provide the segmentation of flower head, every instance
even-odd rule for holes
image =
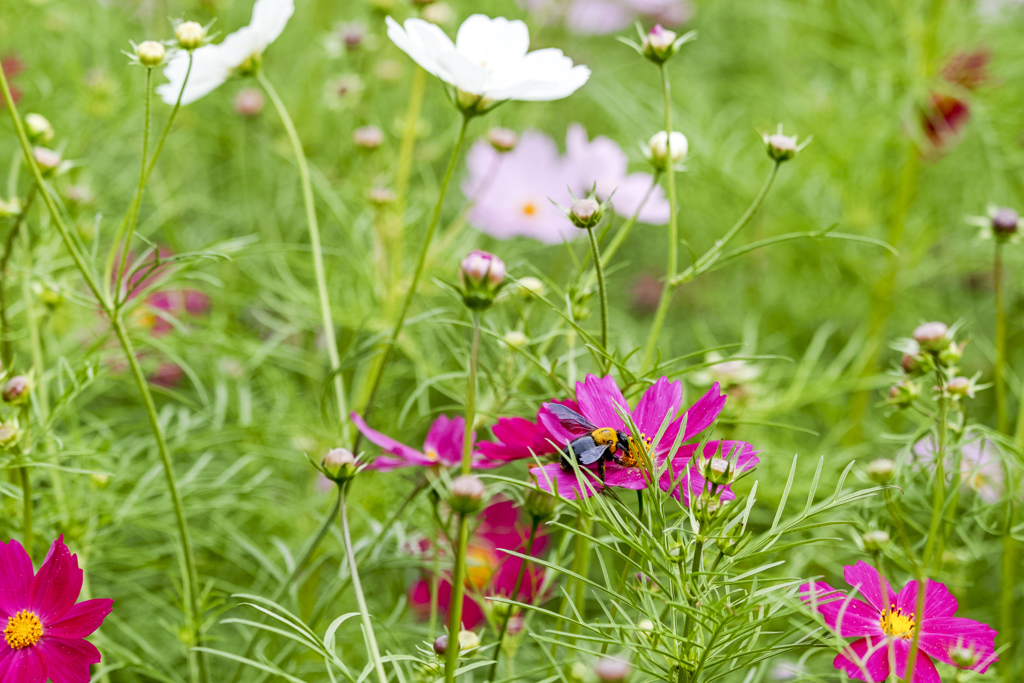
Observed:
[[[659,131],[650,138],[647,146],[644,150],[645,154],[655,169],[663,170],[671,164],[675,164],[683,160],[688,152],[688,142],[686,137],[683,133],[674,131],[670,135],[663,131]]]
[[[164,61],[166,54],[166,49],[161,42],[151,41],[145,41],[136,47],[135,57],[140,64],[148,68],[154,68],[160,66]]]
[[[523,22],[477,14],[471,16],[461,25],[454,44],[439,27],[421,19],[411,18],[402,25],[387,17],[388,35],[394,43],[427,71],[454,87],[459,94],[461,108],[479,111],[504,100],[546,101],[561,99],[573,93],[588,80],[591,71],[583,65],[576,65],[558,49],[548,48],[528,53],[529,31]]]
[[[488,308],[493,302],[495,297],[504,284],[506,273],[506,268],[503,260],[492,254],[479,250],[474,250],[464,258],[460,265],[459,276],[464,303],[471,309],[480,310]]]
[[[206,30],[200,23],[193,21],[186,21],[179,24],[175,30],[175,36],[178,42],[179,47],[185,50],[195,50],[202,46],[206,37]]]
[[[267,47],[278,38],[294,11],[294,0],[256,0],[250,24],[227,36],[221,43],[205,45],[191,52],[191,72],[186,83],[186,75],[189,71],[190,55],[186,52],[180,52],[171,59],[164,70],[164,75],[169,82],[158,86],[156,90],[166,104],[175,105],[180,95],[182,105],[192,103],[210,93],[236,72],[247,71],[255,67]]]
[[[31,558],[16,540],[0,544],[0,624],[4,624],[3,641],[0,645],[0,679],[5,683],[42,683],[49,679],[57,683],[87,683],[90,679],[89,667],[101,661],[100,652],[85,638],[97,630],[112,609],[113,599],[94,599],[75,604],[83,584],[83,571],[79,568],[76,555],[71,555],[61,536],[53,544],[38,572],[34,572]]]
[[[516,460],[531,459],[535,456],[539,458],[556,453],[560,450],[561,444],[560,436],[551,432],[540,419],[540,414],[545,410],[542,406],[535,422],[519,417],[502,417],[491,429],[495,440],[478,443],[479,452],[487,459],[502,464]],[[580,410],[575,401],[567,400],[553,401],[549,403],[558,403],[576,411]]]
[[[387,455],[378,456],[366,469],[385,471],[408,467],[450,467],[461,463],[463,442],[465,435],[465,420],[461,417],[449,418],[443,415],[439,416],[430,427],[421,450],[414,449],[370,428],[358,413],[352,413],[351,417],[355,425],[368,440],[381,448]],[[496,467],[497,464],[485,462],[480,453],[474,453],[474,467]],[[475,442],[475,433],[472,437]]]
[[[801,599],[824,618],[826,625],[842,638],[858,638],[835,657],[834,668],[844,671],[852,678],[879,683],[888,679],[893,661],[897,678],[904,676],[916,631],[919,631],[914,681],[918,683],[940,683],[933,659],[955,666],[959,664],[950,656],[953,646],[970,648],[978,656],[971,669],[983,673],[997,658],[994,649],[995,630],[977,621],[956,617],[957,601],[944,585],[930,580],[926,581],[923,613],[917,614],[919,582],[911,581],[897,594],[873,567],[860,560],[856,565],[844,567],[846,580],[863,600],[836,590],[821,581],[804,584],[800,587]]]
[[[1004,492],[1004,469],[1002,465],[1002,455],[995,443],[983,437],[979,437],[967,441],[960,446],[961,457],[960,461],[961,481],[974,490],[983,502],[991,504],[999,501]],[[914,444],[912,451],[923,463],[930,464],[934,463],[936,450],[936,442],[933,436],[927,436]],[[947,468],[952,467],[954,460],[953,447],[946,449]]]

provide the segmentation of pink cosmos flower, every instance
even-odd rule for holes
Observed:
[[[353,412],[351,418],[358,429],[366,438],[391,456],[378,456],[367,468],[372,470],[385,471],[408,467],[429,467],[438,466],[451,467],[461,463],[465,432],[465,420],[461,417],[449,418],[443,414],[435,420],[428,431],[422,450],[417,450],[399,442],[369,427],[357,413]],[[504,463],[490,462],[479,453],[473,453],[473,466],[477,468],[496,467]],[[471,436],[475,442],[476,437],[475,433]]]
[[[16,55],[11,55],[4,58],[0,62],[9,84],[12,98],[16,105],[20,102],[22,95],[22,91],[11,82],[19,74],[23,71],[24,66],[20,58]],[[0,97],[0,109],[6,109],[6,102]]]
[[[503,463],[553,454],[559,452],[560,437],[550,432],[540,419],[541,407],[535,422],[519,417],[502,417],[491,429],[495,441],[478,443],[479,452],[487,459]],[[551,403],[558,403],[578,412],[579,408],[574,400],[556,400],[552,399]]]
[[[628,158],[617,143],[607,137],[599,136],[590,141],[585,128],[577,122],[569,127],[566,138],[567,157],[577,177],[572,189],[577,196],[583,196],[596,186],[597,198],[602,202],[610,198],[614,211],[621,216],[630,217],[640,210],[638,220],[643,223],[658,225],[667,223],[670,217],[670,206],[660,185],[652,188],[654,179],[651,174],[640,172],[628,174]],[[650,195],[645,204],[644,199],[649,191]]]
[[[75,604],[82,587],[83,573],[78,564],[76,555],[71,555],[61,536],[53,544],[38,573],[34,573],[31,558],[16,540],[0,544],[0,623],[5,623],[4,639],[0,644],[0,683],[86,683],[90,681],[89,667],[101,661],[100,652],[85,638],[97,630],[112,609],[113,599],[94,599]]]
[[[642,440],[649,449],[666,416],[672,420],[650,456],[656,469],[664,466],[685,419],[683,442],[692,438],[712,424],[724,407],[726,400],[717,383],[682,416],[676,417],[681,407],[683,387],[681,381],[671,382],[664,376],[645,391],[635,409],[630,409],[612,376],[601,378],[588,374],[584,382],[577,383],[576,390],[580,414],[597,427],[607,427],[628,433],[628,428],[612,406],[617,404],[633,421],[640,433],[629,436]],[[659,481],[659,487],[679,500],[681,496],[687,501],[705,491],[705,482],[695,457],[698,444],[688,444],[680,447]],[[601,490],[596,464],[582,470],[589,478],[590,487],[584,487],[573,471],[566,472],[558,462],[530,470],[542,488],[569,499],[590,495],[590,488]],[[607,462],[605,485],[637,490],[646,489],[651,475],[633,453],[623,449],[618,452],[619,462]],[[731,461],[734,472],[746,471],[760,462],[749,443],[735,441],[709,441],[702,452],[706,458],[718,456]],[[562,447],[583,434],[562,423],[545,404],[539,415],[539,419]],[[725,485],[721,500],[732,500],[736,495]]]
[[[961,481],[975,491],[983,501],[990,504],[998,502],[1004,493],[1004,473],[999,449],[991,440],[980,437],[961,445]],[[915,443],[912,450],[924,463],[933,463],[935,458],[936,444],[934,437],[928,436]],[[953,454],[947,448],[946,467],[953,467]]]
[[[944,585],[930,580],[926,582],[923,613],[917,617],[918,581],[911,581],[897,594],[875,568],[860,560],[856,565],[844,567],[844,578],[866,601],[848,596],[824,583],[814,582],[800,586],[801,599],[823,616],[828,627],[844,638],[858,638],[835,657],[833,665],[855,679],[877,683],[887,680],[890,674],[890,660],[895,662],[896,676],[902,679],[905,675],[915,628],[920,620],[919,648],[912,683],[942,683],[932,659],[956,666],[952,656],[956,650],[973,652],[976,664],[966,668],[983,673],[998,659],[993,648],[996,631],[985,624],[969,619],[956,617],[957,601]]]
[[[473,629],[484,621],[484,599],[493,596],[511,597],[523,560],[501,551],[510,550],[525,554],[529,535],[529,527],[519,522],[519,512],[512,501],[502,500],[491,504],[478,514],[479,525],[470,539],[466,556],[467,567],[466,592],[463,602],[463,628]],[[543,570],[533,565],[526,572],[516,600],[530,603],[541,589]],[[425,577],[411,587],[409,594],[411,604],[422,617],[429,616],[430,596],[429,577]],[[438,582],[438,606],[441,613],[447,615],[451,601],[451,588],[450,575],[446,574]],[[539,531],[534,540],[531,556],[540,557],[547,549],[549,538]],[[433,551],[420,544],[416,554],[429,553]]]
[[[572,202],[568,188],[574,181],[573,173],[567,161],[561,157],[553,140],[539,131],[527,130],[522,133],[514,150],[500,154],[485,140],[476,141],[467,157],[468,175],[462,186],[465,196],[474,202],[469,218],[472,225],[483,232],[499,239],[508,239],[515,236],[531,237],[545,243],[554,244],[577,238],[581,233],[552,202],[567,206]]]
[[[519,0],[519,4],[544,20],[559,20],[576,33],[591,35],[604,35],[620,31],[628,27],[637,19],[650,20],[669,26],[679,25],[689,20],[693,13],[693,6],[690,0]]]

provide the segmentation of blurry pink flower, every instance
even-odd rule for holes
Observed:
[[[693,13],[693,6],[690,0],[519,0],[519,4],[542,20],[558,20],[577,33],[589,35],[604,35],[620,31],[628,27],[636,20],[652,21],[668,26],[676,26],[689,20]]]
[[[975,491],[984,502],[991,504],[999,501],[1004,492],[1004,475],[1000,451],[993,441],[980,437],[963,444],[961,448],[961,481]],[[928,436],[914,444],[913,451],[924,463],[934,463],[936,444],[934,437]],[[952,467],[954,458],[951,449],[947,449],[946,466]]]
[[[0,64],[9,83],[12,99],[16,105],[20,102],[22,95],[22,91],[13,84],[12,79],[22,72],[24,68],[23,63],[17,55],[12,55],[4,58]],[[6,108],[6,102],[0,97],[0,109]]]
[[[956,617],[957,601],[944,585],[930,580],[926,582],[923,614],[916,615],[919,585],[917,581],[911,581],[897,594],[875,568],[861,561],[855,565],[843,567],[845,579],[864,600],[857,599],[820,582],[803,584],[800,588],[801,599],[823,616],[828,627],[844,638],[858,638],[834,658],[833,666],[853,678],[878,683],[888,680],[893,662],[898,679],[905,676],[915,630],[919,628],[919,649],[913,677],[915,683],[942,683],[932,658],[956,667],[953,655],[959,649],[971,650],[975,659],[974,665],[962,667],[984,673],[997,659],[994,649],[995,631],[985,624],[969,619]]]
[[[661,187],[651,188],[654,180],[651,174],[640,172],[628,174],[628,158],[617,143],[602,135],[589,141],[586,129],[578,123],[569,126],[566,138],[567,157],[577,179],[573,186],[574,193],[578,196],[584,195],[596,185],[597,198],[602,202],[610,198],[613,208],[619,216],[630,217],[640,209],[638,220],[643,223],[659,225],[667,223],[670,215],[670,206]],[[644,204],[644,199],[649,191],[651,195]]]
[[[974,90],[988,79],[987,68],[991,58],[989,51],[985,48],[967,52],[961,52],[954,55],[943,69],[942,75],[945,80],[969,90]]]
[[[485,620],[483,602],[487,597],[496,596],[511,597],[522,602],[531,602],[540,590],[544,571],[535,565],[530,567],[525,574],[517,596],[511,595],[524,560],[501,551],[510,550],[524,554],[529,535],[529,528],[519,523],[519,513],[513,502],[504,500],[491,504],[478,514],[479,525],[470,539],[466,554],[466,592],[463,602],[463,628],[472,630]],[[423,617],[429,616],[430,596],[429,577],[424,577],[410,588],[410,604]],[[441,613],[447,615],[451,600],[451,576],[446,573],[438,583],[438,605]],[[546,551],[549,540],[545,534],[537,533],[530,556],[539,557]],[[416,554],[425,553],[422,545]]]
[[[184,370],[177,364],[170,362],[163,362],[158,367],[149,377],[150,381],[154,384],[162,387],[169,388],[177,385],[185,375]]]
[[[380,455],[366,469],[385,471],[409,467],[429,467],[438,466],[451,467],[461,463],[463,445],[465,434],[465,420],[461,417],[449,418],[443,414],[435,420],[428,431],[422,450],[418,450],[397,441],[369,427],[360,415],[353,412],[350,417],[358,429],[368,440],[381,448],[388,456]],[[481,468],[496,467],[504,463],[491,463],[486,461],[480,453],[474,453],[474,467]]]
[[[565,159],[561,157],[553,140],[539,131],[528,130],[523,132],[515,149],[506,153],[499,153],[485,140],[479,140],[472,147],[467,158],[468,175],[462,186],[463,192],[473,203],[469,221],[481,231],[499,239],[521,236],[531,237],[551,245],[578,237],[581,233],[551,202],[568,205],[572,200],[567,187],[574,182],[574,173]]]
[[[637,312],[647,314],[653,313],[657,307],[662,293],[663,287],[662,282],[649,273],[642,273],[635,280],[631,289],[631,298],[632,306]]]
[[[930,94],[929,102],[921,111],[921,124],[923,132],[935,150],[941,153],[954,144],[970,118],[970,111],[967,101],[954,95],[935,93]]]

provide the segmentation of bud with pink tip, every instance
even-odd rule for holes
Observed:
[[[35,113],[30,113],[25,116],[24,121],[26,132],[31,142],[35,144],[45,144],[51,141],[55,137],[55,132],[49,121],[42,115]]]
[[[1005,238],[1013,235],[1018,231],[1019,216],[1017,212],[1011,208],[1004,207],[996,210],[992,215],[991,222],[993,233],[999,238]]]
[[[887,403],[900,409],[908,408],[920,397],[920,387],[913,381],[906,379],[898,382],[890,388],[887,399]]]
[[[31,392],[32,387],[30,379],[23,375],[16,375],[8,380],[4,386],[2,393],[2,397],[4,402],[11,405],[20,405],[27,402]]]
[[[459,273],[464,303],[473,310],[483,310],[490,307],[504,283],[506,272],[505,264],[500,258],[490,253],[479,250],[474,250],[462,261]]]
[[[461,475],[452,481],[449,500],[449,504],[454,511],[461,515],[473,514],[482,507],[484,497],[486,493],[486,488],[482,480],[473,475]]]
[[[325,476],[339,484],[344,484],[353,478],[358,472],[358,460],[349,450],[342,448],[335,448],[328,452],[321,462],[321,466]]]
[[[353,132],[353,142],[358,148],[370,151],[374,150],[381,146],[384,140],[384,136],[383,132],[379,127],[370,125],[358,128]]]
[[[438,657],[444,657],[447,651],[449,641],[449,637],[446,635],[442,635],[435,639],[433,646],[433,650]]]
[[[489,130],[487,136],[488,141],[495,150],[499,152],[508,152],[513,150],[518,143],[518,136],[516,132],[507,128],[495,127]]]
[[[55,176],[61,165],[61,155],[56,151],[43,147],[35,147],[33,150],[33,155],[43,177],[50,177]]]
[[[351,52],[357,50],[365,40],[366,28],[364,24],[360,22],[352,22],[343,24],[337,29],[342,43],[347,51]]]
[[[957,376],[950,379],[947,383],[945,389],[947,394],[954,398],[961,398],[965,397],[974,398],[975,394],[975,388],[969,378],[961,376]]]
[[[622,683],[628,679],[632,671],[631,666],[626,662],[617,658],[606,657],[599,660],[594,667],[594,672],[598,679],[603,683]]]
[[[664,28],[660,24],[656,24],[644,37],[642,43],[643,53],[648,59],[657,64],[662,64],[674,55],[678,48],[676,44],[677,36],[675,32]]]
[[[603,216],[603,206],[594,197],[587,197],[575,201],[572,205],[569,212],[569,217],[572,223],[577,227],[583,229],[590,229],[597,225],[601,220]]]
[[[368,198],[371,203],[378,207],[382,207],[393,203],[396,199],[396,195],[394,191],[386,187],[378,187],[371,188],[368,192]]]
[[[265,104],[264,96],[260,90],[253,88],[246,88],[239,91],[233,102],[235,111],[242,116],[249,118],[257,116],[262,112]]]
[[[797,140],[796,136],[788,136],[781,133],[778,133],[773,135],[765,136],[764,140],[769,157],[778,162],[782,162],[793,158],[798,152]]]
[[[937,352],[942,350],[948,346],[949,341],[948,337],[949,329],[945,323],[935,321],[924,323],[918,326],[913,333],[913,338],[924,351]]]

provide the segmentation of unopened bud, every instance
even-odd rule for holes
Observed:
[[[466,652],[478,648],[481,643],[479,636],[476,632],[469,630],[461,630],[458,635],[459,644],[460,648],[460,652]]]
[[[731,466],[730,462],[722,458],[714,457],[709,460],[705,469],[705,478],[712,483],[718,485],[726,484],[730,482],[732,475]]]
[[[770,158],[776,161],[785,161],[794,157],[797,152],[797,138],[794,136],[788,136],[780,133],[764,137],[767,152]]]
[[[246,88],[239,91],[233,102],[236,113],[246,117],[254,117],[259,115],[264,108],[265,100],[262,92],[254,88]]]
[[[668,165],[677,163],[687,156],[688,150],[688,140],[682,132],[672,132],[670,136],[664,131],[660,131],[650,138],[646,154],[652,165],[659,170],[665,170]]]
[[[1019,214],[1013,209],[1004,207],[996,210],[992,216],[991,224],[994,234],[998,237],[1007,237],[1017,232],[1019,220]]]
[[[163,63],[166,53],[166,49],[161,43],[154,41],[145,41],[137,46],[136,52],[139,62],[144,66],[148,68],[154,68],[159,66]]]
[[[861,539],[865,549],[870,552],[878,552],[884,549],[888,544],[890,540],[889,534],[882,530],[875,530],[864,533]]]
[[[451,23],[454,17],[454,13],[450,5],[444,2],[435,2],[423,8],[421,17],[428,22],[437,25],[445,25]]]
[[[945,388],[948,394],[957,397],[962,397],[971,396],[973,393],[971,382],[967,377],[960,376],[952,378],[948,381]]]
[[[2,398],[4,402],[13,405],[19,405],[24,404],[28,400],[31,390],[31,383],[27,376],[22,375],[18,375],[9,379],[6,383],[2,391]]]
[[[175,31],[176,38],[180,47],[185,50],[191,51],[201,47],[206,36],[205,28],[197,22],[193,21],[186,21],[178,25]]]
[[[948,345],[947,337],[949,330],[948,326],[944,323],[940,322],[929,322],[919,325],[913,332],[913,339],[919,344],[921,348],[927,351],[938,352]]]
[[[53,139],[55,134],[52,126],[48,120],[42,115],[35,113],[30,113],[25,116],[24,120],[26,132],[31,142],[37,144],[41,143],[44,144],[49,142]]]
[[[448,635],[442,635],[435,639],[433,646],[433,650],[438,657],[442,657],[446,654],[449,640]]]
[[[109,486],[110,478],[107,474],[101,473],[93,473],[90,477],[91,482],[97,489],[103,489]]]
[[[891,405],[901,408],[909,408],[920,395],[920,389],[916,382],[909,380],[902,380],[890,388],[887,401]]]
[[[956,667],[962,669],[972,669],[978,664],[980,657],[972,647],[966,647],[961,641],[950,647],[948,652],[950,658]]]
[[[60,167],[62,159],[60,153],[44,147],[35,147],[33,150],[33,155],[43,177],[50,177],[56,174]]]
[[[604,683],[620,683],[628,679],[632,671],[630,665],[621,659],[607,657],[599,660],[594,667],[594,672],[598,679]]]
[[[22,210],[22,204],[18,198],[13,198],[7,201],[0,199],[0,219],[13,217],[19,215]]]
[[[335,448],[328,452],[321,462],[323,468],[326,475],[336,482],[341,483],[347,482],[354,477],[357,472],[358,466],[357,460],[350,450],[342,448]]]
[[[524,496],[524,507],[527,513],[536,521],[542,521],[548,519],[553,515],[557,501],[555,496],[534,486],[528,490]]]
[[[677,34],[670,30],[663,28],[660,24],[656,24],[648,33],[644,38],[642,46],[646,57],[656,63],[661,64],[670,58],[675,52],[675,42],[677,38]]]
[[[360,22],[352,22],[341,25],[338,30],[341,41],[347,51],[351,52],[357,50],[363,42],[365,38],[366,29],[364,24]]]
[[[0,447],[7,447],[15,443],[19,436],[19,428],[15,422],[5,422],[0,424]]]
[[[959,345],[951,341],[948,346],[938,353],[938,361],[943,365],[947,367],[956,366],[962,358],[964,345]]]
[[[505,263],[498,257],[485,251],[473,250],[460,264],[459,278],[463,288],[463,299],[468,308],[475,310],[484,310],[492,304],[496,295],[504,283],[506,272]]]
[[[473,514],[481,508],[486,491],[483,481],[472,475],[461,475],[452,482],[449,503],[454,511],[462,515]]]
[[[895,472],[895,463],[892,459],[886,458],[879,458],[871,461],[866,468],[866,472],[869,478],[878,483],[885,484],[893,479]]]
[[[506,333],[503,338],[506,344],[514,348],[521,348],[527,345],[529,341],[528,337],[521,331],[512,330]]]
[[[570,209],[569,217],[575,226],[585,230],[593,227],[599,223],[603,214],[601,203],[590,197],[576,200],[572,205]]]
[[[927,374],[933,370],[935,365],[933,357],[929,355],[919,354],[904,354],[900,362],[901,367],[908,375],[915,376],[919,376]]]
[[[536,297],[543,296],[545,291],[545,285],[540,279],[530,276],[519,279],[516,290],[517,294],[525,299],[529,299]]]
[[[353,134],[353,141],[356,146],[365,150],[374,150],[381,146],[384,140],[384,136],[383,132],[379,127],[373,126],[365,126],[355,130]]]
[[[589,671],[587,667],[583,662],[577,661],[571,667],[569,673],[570,680],[577,681],[583,681],[587,678]]]
[[[514,131],[506,128],[496,127],[489,130],[487,136],[488,141],[494,149],[500,152],[508,152],[514,149],[518,142],[518,134]]]
[[[392,203],[396,200],[396,195],[394,191],[389,188],[383,187],[375,187],[368,191],[368,198],[371,203],[378,207],[382,207]]]
[[[641,619],[636,625],[641,629],[647,631],[654,631],[654,624],[652,620],[648,619]]]

